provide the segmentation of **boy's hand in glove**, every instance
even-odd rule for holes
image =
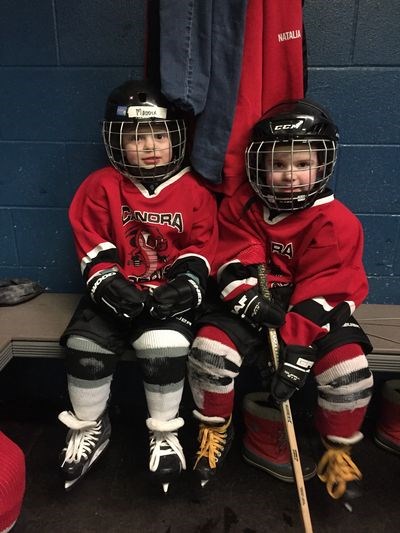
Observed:
[[[277,404],[279,404],[289,399],[295,391],[299,389],[304,385],[312,367],[316,359],[316,349],[311,347],[307,347],[295,345],[286,345],[281,351],[279,366],[272,378],[271,387],[271,394]]]
[[[176,278],[169,282],[152,290],[147,305],[150,315],[155,318],[164,319],[176,316],[199,306],[202,301],[202,290],[195,277],[184,274],[180,274]]]
[[[148,292],[139,290],[121,274],[117,271],[113,270],[105,270],[90,279],[88,283],[88,290],[91,298],[102,310],[112,314],[118,318],[127,320],[131,320],[140,314],[144,308],[145,302],[148,296]]]
[[[239,315],[239,316],[252,324],[257,326],[278,327],[284,324],[285,318],[285,311],[276,303],[267,301],[266,299],[261,296],[256,287],[254,287],[226,302],[232,313]]]

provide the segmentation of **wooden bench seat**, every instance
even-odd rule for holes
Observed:
[[[59,338],[67,325],[81,298],[81,294],[53,293],[44,293],[29,301],[13,306],[0,308],[0,370],[14,357],[63,357],[63,349],[59,344]],[[123,359],[134,358],[134,350],[125,353]]]
[[[0,308],[0,370],[14,357],[63,357],[63,351],[58,342],[61,334],[67,325],[81,297],[79,294],[54,293],[44,293],[29,301],[15,306]],[[369,337],[375,349],[368,356],[370,367],[373,371],[400,372],[400,305],[364,304],[354,314]],[[134,359],[134,351],[124,354],[123,359]]]

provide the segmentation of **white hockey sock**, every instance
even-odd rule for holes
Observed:
[[[67,378],[68,382],[68,388],[70,400],[75,414],[80,420],[97,420],[106,408],[111,386],[112,376],[108,376],[98,380],[85,380],[74,377],[68,374]]]
[[[186,371],[186,360],[190,342],[180,333],[173,330],[150,330],[142,334],[133,344],[144,375],[144,387],[148,410],[151,418],[161,421],[167,421],[175,418],[178,414],[184,386],[184,379]]]

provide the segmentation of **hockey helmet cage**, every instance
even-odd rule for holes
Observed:
[[[253,128],[250,142],[246,149],[245,158],[247,176],[252,187],[263,202],[271,209],[278,211],[295,211],[311,206],[325,188],[333,172],[337,158],[339,136],[337,128],[326,111],[316,104],[305,99],[281,102],[266,112]],[[285,168],[287,175],[285,183],[275,177],[275,173]],[[301,167],[302,177],[301,183],[296,183]],[[296,167],[295,160],[300,162]]]
[[[167,179],[178,171],[183,162],[186,145],[186,127],[183,119],[173,105],[168,102],[155,84],[149,81],[141,81],[129,80],[112,91],[107,99],[102,131],[104,145],[111,165],[128,178],[146,183],[158,183]],[[145,153],[149,163],[143,165],[141,161]],[[159,139],[164,138],[166,134],[168,142],[160,144]],[[148,138],[145,147],[140,139]]]

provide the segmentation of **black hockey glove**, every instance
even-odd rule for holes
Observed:
[[[92,299],[102,310],[112,314],[120,319],[131,320],[140,314],[144,307],[148,292],[144,292],[135,288],[133,284],[126,279],[119,272],[112,270],[103,271],[89,280],[88,285],[89,293]]]
[[[150,315],[155,318],[164,319],[181,314],[200,305],[202,300],[203,292],[196,278],[185,274],[177,276],[175,279],[151,291],[151,295],[147,303]]]
[[[269,302],[260,295],[256,287],[254,287],[226,302],[232,313],[239,315],[239,316],[252,324],[257,326],[278,327],[284,323],[285,319],[285,312],[277,303]]]
[[[316,349],[297,345],[287,345],[281,349],[281,353],[279,366],[272,378],[271,387],[271,394],[275,402],[279,404],[289,399],[295,391],[299,389],[304,385],[312,367],[316,359]]]

